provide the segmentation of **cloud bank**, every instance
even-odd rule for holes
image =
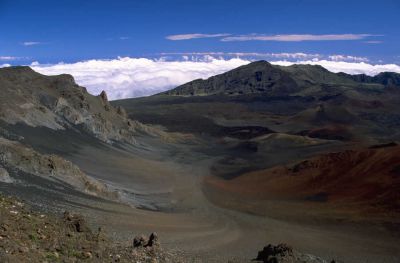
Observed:
[[[106,90],[110,99],[118,99],[136,97],[149,95],[164,91],[195,79],[201,78],[205,78],[228,71],[239,66],[250,63],[251,59],[237,58],[233,58],[227,59],[214,57],[209,55],[204,55],[201,59],[191,60],[183,58],[178,61],[153,60],[146,58],[133,58],[127,57],[108,60],[91,60],[68,64],[62,63],[51,65],[43,65],[36,62],[31,64],[32,69],[43,74],[52,75],[67,73],[73,75],[76,81],[79,85],[87,87],[88,91],[97,96],[102,90]],[[301,54],[299,60],[292,62],[285,59],[270,62],[274,64],[287,66],[293,64],[307,64],[320,65],[334,72],[344,72],[352,74],[360,74],[375,75],[384,71],[400,72],[400,66],[394,64],[374,65],[364,62],[359,62],[337,61],[341,58],[335,56],[333,60],[316,58],[310,59],[305,58],[301,59]]]
[[[90,93],[97,95],[103,90],[106,90],[110,99],[117,99],[144,96],[154,94],[166,90],[195,79],[202,78],[207,78],[213,75],[225,72],[241,65],[249,63],[249,61],[238,59],[223,60],[206,57],[201,61],[171,61],[153,60],[145,58],[132,58],[127,57],[110,60],[93,60],[85,61],[69,64],[42,65],[38,63],[34,63],[30,66],[35,70],[43,74],[54,75],[64,73],[72,74],[78,84],[86,87]]]

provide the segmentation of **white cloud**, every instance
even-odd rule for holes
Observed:
[[[26,46],[30,46],[42,44],[41,42],[33,41],[25,41],[27,42],[23,42],[22,45]]]
[[[324,55],[318,54],[308,54],[300,52],[292,53],[270,53],[248,52],[171,52],[169,53],[159,53],[163,56],[173,55],[171,56],[179,55],[184,56],[188,58],[188,56],[198,56],[202,57],[207,56],[221,56],[225,58],[227,57],[250,58],[271,58],[294,59],[306,59],[319,58]]]
[[[131,58],[127,57],[109,60],[91,60],[74,63],[61,63],[53,65],[44,65],[34,62],[31,66],[33,69],[43,74],[53,75],[57,74],[66,73],[73,75],[77,83],[88,88],[89,92],[95,95],[99,94],[102,90],[106,90],[110,99],[116,99],[143,96],[154,94],[174,87],[192,80],[200,78],[207,78],[214,75],[222,73],[237,67],[252,62],[248,59],[237,58],[225,59],[207,55],[201,59],[199,58],[193,61],[190,57],[186,56],[186,60],[175,61],[157,60],[153,60],[145,58]],[[275,61],[270,63],[281,65],[290,65],[295,63],[320,65],[334,72],[344,72],[352,74],[358,74],[363,73],[369,75],[375,75],[384,71],[400,72],[400,66],[393,64],[372,65],[365,62],[356,62],[336,61],[316,58],[308,59],[309,58],[302,59],[301,55],[299,60],[295,62],[291,62],[286,60]]]
[[[145,58],[132,58],[126,57],[110,60],[90,60],[69,64],[63,63],[52,65],[41,65],[36,62],[31,66],[34,70],[44,74],[52,75],[66,73],[73,75],[77,83],[88,88],[89,92],[96,95],[100,93],[102,90],[106,90],[110,99],[114,99],[143,96],[154,94],[198,78],[206,78],[232,69],[249,62],[249,61],[238,59],[221,60],[208,57],[198,61],[173,61],[153,60]]]
[[[307,34],[294,34],[272,35],[248,34],[249,35],[230,36],[222,38],[221,40],[226,42],[231,41],[252,41],[256,40],[261,41],[283,41],[288,42],[311,41],[328,41],[349,40],[358,40],[367,38],[368,37],[375,36],[377,35],[365,34],[323,34],[319,35]]]
[[[333,61],[345,61],[350,62],[348,61],[361,62],[367,62],[370,60],[366,57],[351,56],[347,55],[329,55],[328,58]]]
[[[0,60],[4,60],[3,61],[7,60],[8,61],[20,59],[20,57],[8,56],[0,56]]]
[[[191,34],[186,34],[170,35],[166,37],[166,39],[171,40],[177,41],[178,40],[186,40],[202,38],[210,38],[225,37],[231,35],[229,34],[224,33],[214,34],[207,34],[193,33]]]

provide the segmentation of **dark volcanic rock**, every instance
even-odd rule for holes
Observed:
[[[151,247],[159,244],[158,240],[158,236],[157,233],[153,232],[153,234],[152,232],[149,238],[149,242],[148,240],[147,246],[150,246]]]
[[[262,251],[259,251],[256,260],[261,261],[267,263],[276,263],[281,262],[282,259],[288,257],[293,257],[293,248],[289,246],[286,244],[279,244],[276,246],[269,244],[269,245],[264,247]]]
[[[157,233],[154,232],[150,234],[149,238],[147,238],[143,235],[135,236],[133,240],[133,248],[150,247],[158,246],[159,244],[158,237]]]

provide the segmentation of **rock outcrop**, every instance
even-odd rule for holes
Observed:
[[[109,103],[105,90],[97,97],[88,93],[85,88],[77,85],[71,75],[46,76],[38,73],[27,67],[10,67],[0,69],[0,90],[2,95],[0,99],[0,119],[10,124],[23,123],[30,126],[41,126],[56,130],[61,129],[77,129],[81,128],[90,134],[105,142],[121,141],[133,144],[136,142],[135,138],[138,133],[148,133],[151,135],[157,135],[162,132],[142,124],[134,120],[129,119],[125,111],[121,107],[115,108]]]

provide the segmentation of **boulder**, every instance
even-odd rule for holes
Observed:
[[[151,233],[151,234],[149,238],[149,240],[146,246],[152,247],[158,245],[159,245],[158,238],[158,236],[156,232],[155,232]]]
[[[265,263],[275,263],[284,262],[285,258],[288,258],[293,257],[293,248],[288,245],[283,243],[275,246],[271,244],[268,244],[270,245],[264,247],[262,251],[259,251],[256,259],[257,261],[261,261]]]
[[[283,244],[274,245],[270,244],[264,247],[263,250],[258,252],[258,257],[253,260],[267,263],[328,263],[328,261],[313,255],[309,254],[304,254],[294,250],[292,247],[286,244],[282,243]],[[333,259],[330,263],[336,263]]]

